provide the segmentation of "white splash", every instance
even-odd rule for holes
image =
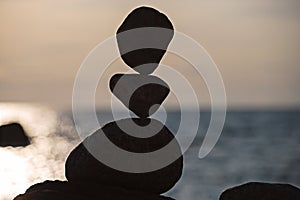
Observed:
[[[3,200],[13,199],[17,195],[25,192],[27,188],[33,184],[47,180],[61,179],[61,180],[65,179],[64,174],[64,163],[69,153],[78,141],[75,138],[76,134],[70,122],[60,116],[52,110],[46,107],[40,105],[7,103],[0,103],[0,125],[16,122],[20,123],[23,127],[25,131],[31,139],[31,144],[26,147],[19,147],[15,148],[11,147],[0,147],[0,199]]]

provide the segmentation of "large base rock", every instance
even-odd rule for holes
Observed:
[[[296,200],[300,199],[300,189],[297,188],[289,184],[277,184],[265,183],[251,182],[229,189],[228,189],[221,194],[220,199],[221,200]]]
[[[179,179],[181,177],[183,165],[183,160],[182,156],[178,157],[174,162],[163,168],[155,171],[143,173],[130,173],[116,170],[104,164],[98,160],[87,150],[82,142],[71,152],[66,162],[66,178],[71,182],[79,182],[96,183],[104,185],[125,188],[125,189],[138,191],[155,194],[161,194],[172,188]],[[161,125],[161,130],[153,136],[148,138],[140,138],[134,137],[125,133],[118,127],[117,123],[125,126],[130,127],[129,123],[133,119],[124,119],[119,121],[107,124],[101,129],[97,131],[87,138],[88,139],[92,140],[99,134],[104,134],[113,143],[120,148],[131,152],[144,153],[155,151],[160,149],[169,143],[174,137],[172,133],[164,126],[159,122],[156,119],[154,125]],[[135,122],[139,124],[147,124],[149,119],[134,119]],[[181,155],[180,146],[176,143],[174,147],[173,151],[179,155]],[[150,135],[152,128],[146,129],[139,135]],[[147,160],[147,164],[152,165],[150,164],[157,161]],[[112,156],[114,160],[114,155],[107,151],[107,154]]]
[[[173,200],[170,198],[157,195],[145,194],[132,191],[128,191],[120,188],[108,187],[100,185],[96,185],[94,184],[90,185],[85,183],[83,184],[77,184],[71,183],[64,181],[45,181],[44,183],[40,183],[32,186],[27,190],[25,194],[19,195],[13,200],[97,200],[95,199],[102,200]]]

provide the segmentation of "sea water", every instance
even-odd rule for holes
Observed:
[[[184,156],[184,170],[182,178],[166,195],[177,199],[192,200],[196,199],[211,200],[217,200],[221,192],[227,188],[250,181],[257,181],[290,183],[300,187],[300,111],[294,110],[259,110],[255,111],[238,110],[234,111],[228,111],[223,131],[217,143],[211,152],[203,159],[197,157],[210,120],[210,112],[201,112],[198,132],[196,137]],[[0,125],[12,122],[19,122],[31,138],[31,145],[24,147],[0,147],[0,200],[11,199],[18,194],[23,193],[30,185],[47,180],[64,179],[64,163],[69,153],[80,141],[74,126],[71,111],[60,113],[39,105],[23,104],[0,104]],[[166,125],[173,133],[177,132],[180,122],[180,112],[168,111]],[[103,124],[113,120],[107,112],[98,111],[97,115]],[[183,130],[186,135],[191,134],[188,125]],[[78,126],[89,126],[89,124],[78,124]]]

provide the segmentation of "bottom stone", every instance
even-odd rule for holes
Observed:
[[[13,200],[96,200],[94,199],[103,200],[172,200],[172,198],[149,194],[145,194],[132,191],[125,190],[121,188],[108,187],[94,184],[90,185],[85,183],[79,184],[81,183],[70,183],[66,181],[44,181],[46,182],[36,184],[32,186],[23,194],[17,196]]]
[[[142,153],[152,152],[160,149],[169,144],[174,138],[173,134],[161,123],[156,120],[152,121],[153,126],[146,126],[150,123],[149,119],[124,119],[119,121],[107,124],[87,138],[84,142],[80,144],[71,152],[66,162],[65,169],[67,180],[71,182],[78,182],[95,183],[107,186],[120,187],[125,189],[154,194],[161,194],[171,189],[181,177],[183,165],[183,159],[179,145],[175,140],[169,151],[169,159],[173,155],[179,155],[179,158],[174,156],[174,161],[160,169],[143,173],[134,173],[121,171],[106,165],[95,158],[87,149],[83,144],[86,141],[94,142],[96,146],[100,147],[98,151],[102,151],[108,155],[120,165],[130,159],[125,156],[124,158],[120,158],[115,154],[104,148],[100,148],[106,144],[101,144],[101,140],[97,140],[97,135],[105,135],[113,144],[126,151],[134,152],[142,157],[145,156],[146,160],[142,163],[127,161],[127,164],[133,167],[137,166],[151,166],[157,164],[160,159],[165,159],[163,155],[159,155],[153,159],[149,159]],[[119,126],[128,128],[127,130],[133,134],[147,135],[151,135],[151,132],[155,129],[159,131],[154,135],[146,138],[138,138],[124,132]],[[131,120],[140,125],[147,127],[141,132],[130,126]]]

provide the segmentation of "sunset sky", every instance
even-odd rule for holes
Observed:
[[[0,0],[0,102],[35,102],[47,104],[53,107],[66,109],[70,108],[72,100],[72,90],[75,77],[80,65],[89,52],[98,44],[114,34],[128,13],[135,8],[144,5],[153,7],[167,15],[172,22],[176,30],[186,34],[193,38],[205,48],[218,66],[223,78],[227,94],[228,106],[233,108],[300,107],[300,0],[294,0],[191,0],[180,1],[162,0],[70,0]],[[168,53],[164,58],[162,62],[179,70],[195,85],[199,85],[197,93],[200,100],[199,104],[205,106],[209,105],[209,97],[202,80],[194,74],[189,64]],[[102,97],[111,95],[108,90],[107,82],[112,74],[126,70],[125,65],[119,58],[107,72],[106,76],[100,82],[97,94],[97,107],[106,107],[109,102]],[[172,96],[168,102],[172,106]]]

